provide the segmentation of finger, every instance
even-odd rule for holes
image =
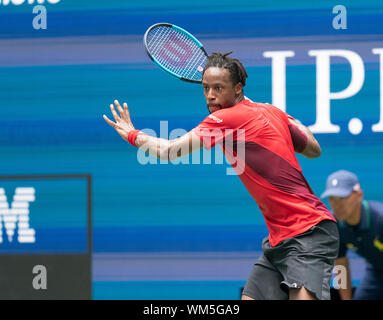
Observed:
[[[130,114],[127,103],[124,103],[123,108],[124,106],[124,113],[126,117],[127,120],[131,121],[130,116]]]
[[[115,100],[114,102],[118,110],[119,111],[121,116],[123,115],[123,110],[121,106],[118,101],[119,100]]]
[[[115,128],[116,128],[116,124],[112,121],[105,115],[103,115],[104,120],[110,125]]]
[[[115,110],[113,104],[110,105],[110,106],[112,114],[113,114],[114,118],[116,121],[117,123],[120,119],[120,118],[116,111]]]

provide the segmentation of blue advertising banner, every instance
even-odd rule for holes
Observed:
[[[34,178],[23,180],[0,180],[0,209],[2,226],[0,254],[13,253],[88,253],[88,193],[87,180],[83,178],[71,179],[55,179],[43,180]]]
[[[233,1],[131,1],[125,0],[101,1],[51,0],[43,1],[1,0],[0,8],[0,175],[11,175],[90,173],[93,179],[93,299],[238,299],[253,264],[260,255],[262,239],[268,235],[264,219],[257,205],[236,175],[228,174],[230,167],[219,148],[182,158],[173,163],[158,160],[141,153],[120,138],[101,116],[112,117],[109,106],[116,99],[128,103],[132,121],[136,128],[167,139],[177,137],[196,127],[208,114],[201,86],[180,81],[159,70],[147,56],[142,41],[146,29],[156,22],[170,22],[188,30],[202,42],[208,53],[233,51],[232,56],[242,61],[249,75],[244,91],[254,101],[272,103],[309,127],[321,145],[322,155],[315,160],[296,155],[306,178],[317,196],[324,191],[327,175],[342,168],[358,174],[365,199],[381,201],[383,194],[382,178],[383,132],[383,6],[380,0],[348,1],[344,5],[346,21],[338,16],[342,13],[336,1],[305,2],[299,1]],[[0,185],[0,210],[10,210],[13,197],[29,195],[30,222],[19,220],[30,240],[34,229],[35,244],[30,252],[82,252],[86,251],[86,190],[83,180],[55,181],[29,183],[7,182]],[[0,253],[24,252],[24,245],[17,243],[9,225],[3,226]],[[358,285],[364,273],[364,261],[349,249],[354,287]]]

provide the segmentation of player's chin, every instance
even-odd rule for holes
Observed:
[[[220,107],[218,106],[208,106],[208,111],[209,109],[210,114],[223,108]]]

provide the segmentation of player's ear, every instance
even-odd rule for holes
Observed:
[[[238,82],[234,87],[235,94],[238,95],[242,93],[242,83],[240,82]]]

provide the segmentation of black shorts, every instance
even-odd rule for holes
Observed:
[[[338,255],[339,245],[339,234],[337,224],[330,220],[323,220],[304,233],[284,240],[276,246],[272,247],[269,242],[267,236],[263,241],[262,245],[263,253],[254,266],[246,283],[243,294],[257,300],[284,300],[289,298],[289,289],[297,289],[303,286],[321,300],[330,300],[330,283],[334,262]]]

